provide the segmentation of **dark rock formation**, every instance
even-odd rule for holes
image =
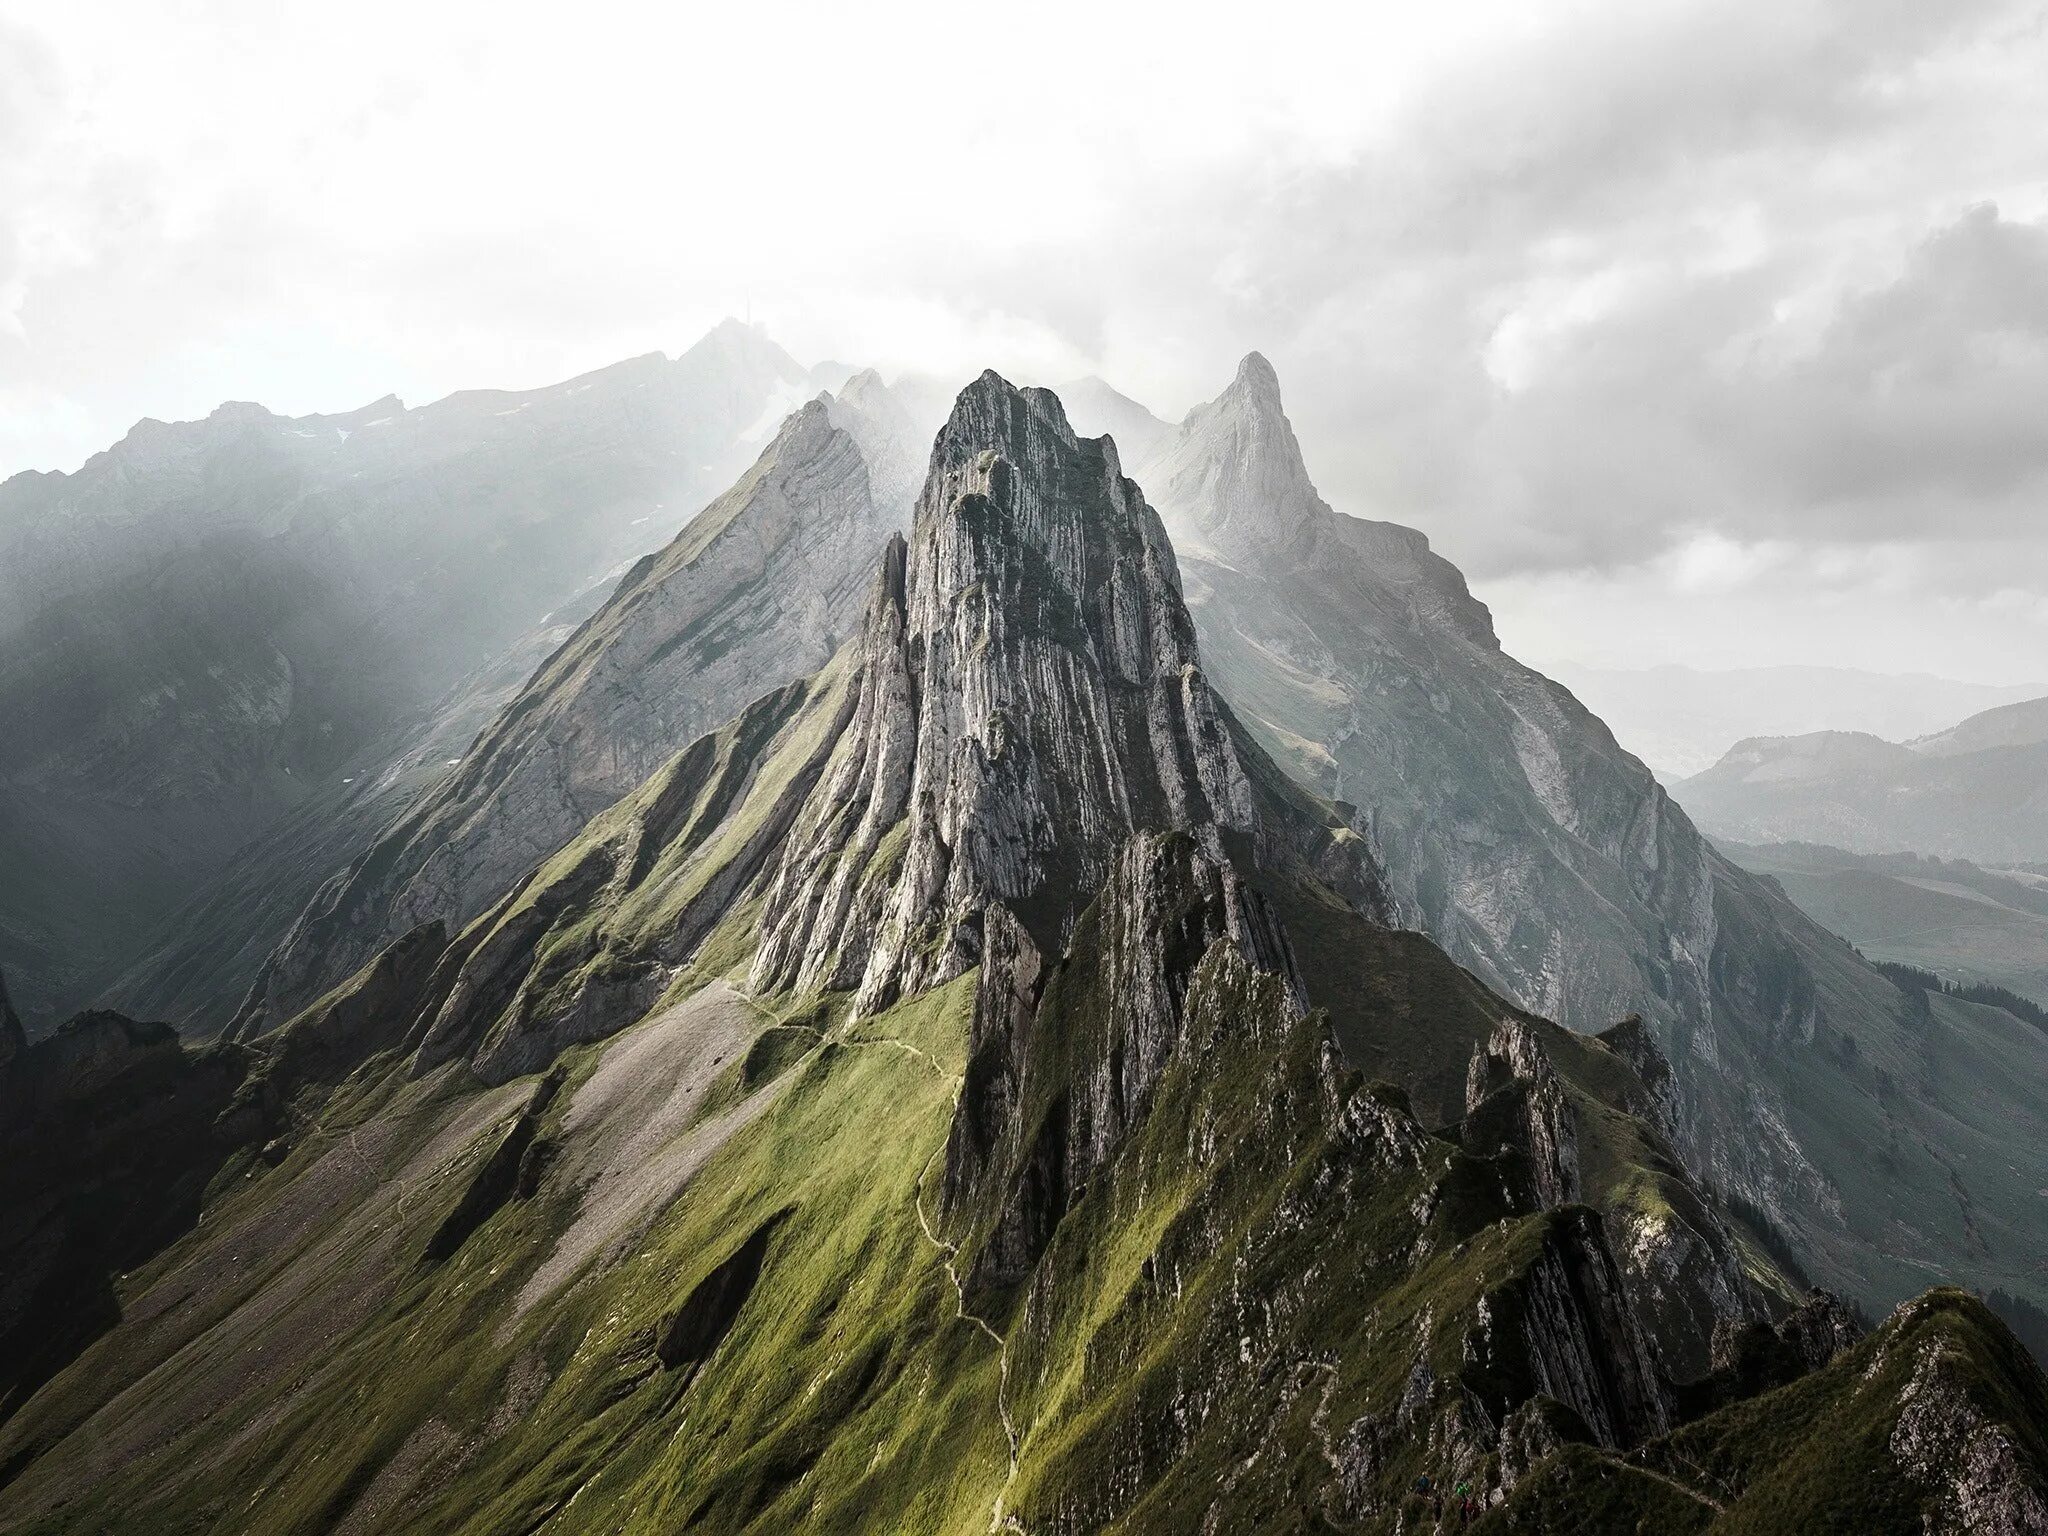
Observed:
[[[1508,1393],[1481,1391],[1497,1423],[1517,1404],[1539,1393],[1568,1407],[1601,1446],[1627,1447],[1669,1429],[1673,1420],[1655,1349],[1626,1296],[1619,1267],[1608,1248],[1599,1215],[1581,1206],[1557,1211],[1545,1233],[1540,1254],[1522,1279],[1496,1296],[1469,1348],[1479,1379],[1488,1386],[1503,1380],[1514,1384]]]
[[[0,1083],[4,1083],[13,1064],[28,1049],[24,1026],[14,1011],[7,993],[4,973],[0,973]]]
[[[1532,1198],[1545,1209],[1577,1202],[1581,1195],[1578,1148],[1572,1111],[1559,1076],[1531,1026],[1511,1016],[1503,1018],[1486,1044],[1474,1053],[1467,1076],[1465,1145],[1480,1154],[1513,1149],[1526,1163]]]
[[[529,1198],[538,1170],[527,1165],[545,1113],[563,1084],[564,1075],[557,1069],[539,1082],[472,1177],[454,1207],[428,1239],[421,1261],[436,1264],[453,1255],[487,1219],[523,1191]]]
[[[664,1317],[657,1331],[655,1351],[664,1369],[694,1371],[708,1359],[731,1328],[758,1281],[773,1235],[789,1213],[779,1212],[755,1228],[732,1253],[699,1281],[677,1308]]]
[[[221,1120],[247,1076],[253,1058],[234,1045],[188,1051],[171,1027],[96,1011],[79,1015],[0,1063],[0,1420],[13,1411],[31,1390],[119,1317],[110,1278],[153,1253],[190,1226],[211,1177],[242,1140],[234,1123]],[[0,1000],[0,1043],[20,1040],[19,1029]]]
[[[973,1285],[1009,1285],[1027,1276],[1071,1201],[1123,1145],[1170,1061],[1184,1048],[1185,1002],[1197,968],[1215,964],[1218,945],[1234,951],[1244,966],[1278,981],[1287,1016],[1303,1015],[1302,986],[1284,936],[1265,901],[1216,849],[1185,833],[1141,834],[1125,846],[1086,917],[1085,960],[1056,973],[1042,1000],[1031,1002],[1039,964],[1035,950],[1006,913],[994,922],[1001,959],[984,969],[975,1007],[974,1051],[950,1135],[944,1188],[947,1209],[955,1214],[976,1201],[997,1200],[1001,1212],[972,1274]]]
[[[1815,1289],[1775,1324],[1729,1316],[1717,1321],[1713,1338],[1711,1375],[1682,1389],[1688,1415],[1694,1415],[1783,1386],[1824,1368],[1863,1337],[1863,1328],[1840,1299],[1831,1293]]]

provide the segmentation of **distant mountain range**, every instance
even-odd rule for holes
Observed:
[[[1966,683],[1924,674],[1885,674],[1846,668],[1790,665],[1711,670],[1671,665],[1629,671],[1562,664],[1552,672],[1610,727],[1623,746],[1644,760],[1668,785],[1714,766],[1737,741],[1755,737],[1797,735],[1821,731],[1856,732],[1904,741],[1930,734],[1971,713],[2048,694],[2048,668],[2039,684],[2002,686]]]
[[[1812,842],[1864,853],[1917,852],[1994,864],[2048,860],[2048,697],[1988,709],[1944,730],[1902,744],[1859,733],[1833,732],[1740,741],[1711,768],[1674,786],[1674,792],[1704,827],[1714,834],[1749,843]]]

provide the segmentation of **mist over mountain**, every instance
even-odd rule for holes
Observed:
[[[1968,861],[1913,854],[1862,854],[1806,843],[1751,845],[1725,841],[1720,846],[1744,868],[1771,875],[1801,909],[1875,959],[1913,966],[1960,985],[1981,984],[2004,988],[2048,1008],[2048,868],[1985,869]]]
[[[0,4],[0,1536],[2048,1536],[2048,0],[1288,4],[1168,17],[1155,7],[501,5]]]
[[[731,322],[673,360],[650,354],[540,391],[469,391],[414,410],[389,397],[348,415],[285,419],[250,404],[228,404],[198,423],[145,422],[72,475],[19,474],[0,487],[0,841],[11,877],[0,891],[0,956],[25,1015],[41,1026],[96,994],[152,930],[241,848],[310,802],[337,816],[408,756],[404,738],[434,712],[456,723],[432,736],[432,750],[452,756],[518,681],[630,562],[680,528],[758,452],[790,409],[816,391],[807,373],[758,331]]]

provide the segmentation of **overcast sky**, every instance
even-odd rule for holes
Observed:
[[[529,387],[646,350],[679,351],[725,313],[750,313],[799,357],[1052,380],[1095,371],[1170,417],[1218,390],[1250,347],[1273,358],[1319,485],[1339,510],[1415,523],[1467,570],[1511,646],[1539,664],[1826,662],[2008,682],[2048,680],[2048,31],[2043,5],[1944,0],[1193,6],[662,5],[81,3],[0,3],[0,470],[71,468],[143,416],[190,418],[231,397],[294,413],[349,408],[392,390],[417,404],[463,386]]]

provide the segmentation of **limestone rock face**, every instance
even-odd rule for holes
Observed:
[[[245,1032],[288,1016],[401,932],[434,919],[459,927],[486,909],[522,873],[687,745],[769,690],[818,670],[856,627],[872,561],[897,518],[875,502],[862,454],[822,401],[812,401],[790,417],[751,469],[666,548],[636,565],[609,599],[537,673],[479,738],[460,768],[398,820],[369,853],[321,890],[274,957],[242,1013]]]
[[[1599,1215],[1581,1206],[1558,1212],[1545,1237],[1542,1252],[1515,1291],[1516,1327],[1481,1334],[1472,1352],[1482,1368],[1502,1368],[1497,1352],[1513,1352],[1539,1392],[1571,1408],[1601,1446],[1629,1446],[1670,1428],[1672,1417],[1655,1349],[1626,1295],[1621,1273],[1606,1243]]]
[[[1839,1297],[1832,1293],[1817,1289],[1810,1292],[1800,1305],[1775,1325],[1775,1332],[1806,1372],[1822,1369],[1863,1337],[1863,1329]]]
[[[1925,1516],[1924,1527],[1933,1536],[2039,1536],[2048,1530],[2048,1494],[2030,1472],[2011,1426],[1993,1419],[1966,1385],[1971,1367],[1939,1337],[1917,1345],[1912,1375],[1902,1393],[1902,1406],[1889,1439],[1889,1449],[1903,1472],[1931,1493],[1932,1508]]]
[[[876,503],[905,526],[923,484],[932,433],[929,425],[921,426],[910,405],[871,368],[853,374],[842,386],[823,398],[831,424],[851,436],[868,467],[871,488]]]
[[[990,373],[965,390],[937,441],[909,546],[891,550],[860,644],[861,692],[853,730],[838,752],[824,792],[807,809],[768,894],[768,927],[752,979],[757,988],[855,986],[864,1012],[957,974],[980,957],[979,912],[993,900],[1008,904],[1042,947],[1060,947],[1086,894],[1097,889],[1122,843],[1136,828],[1209,825],[1251,833],[1251,794],[1223,717],[1198,668],[1193,634],[1164,530],[1104,440],[1078,440],[1049,392],[1017,389]],[[907,822],[887,894],[874,896],[868,862],[898,820]]]
[[[1072,1199],[1120,1150],[1174,1056],[1186,1048],[1185,1012],[1198,969],[1208,968],[1210,988],[1226,990],[1255,976],[1278,994],[1280,1021],[1299,1020],[1307,1011],[1293,955],[1271,909],[1209,837],[1178,833],[1139,833],[1120,852],[1089,914],[1089,984],[1116,1003],[1105,1011],[1052,1004],[1049,1018],[1039,1016],[1042,963],[1022,927],[999,906],[984,920],[985,952],[974,1017],[969,1067],[949,1138],[944,1189],[949,1212],[988,1196],[987,1174],[1006,1179],[999,1219],[977,1263],[975,1284],[1010,1284],[1027,1275]]]
[[[2030,1191],[2048,1182],[2048,1154],[2037,1136],[1991,1134],[1970,1151],[1908,1139],[1880,1173],[1868,1151],[1890,1139],[1898,1074],[1872,1065],[1921,1050],[1889,982],[1795,908],[1774,884],[1737,868],[1712,848],[1654,778],[1570,692],[1507,655],[1460,572],[1413,529],[1337,514],[1314,493],[1269,365],[1254,354],[1219,398],[1193,411],[1136,472],[1181,550],[1183,580],[1210,678],[1262,748],[1306,786],[1355,809],[1352,824],[1383,868],[1397,925],[1418,928],[1502,995],[1529,1011],[1591,1033],[1634,1014],[1669,1066],[1650,1086],[1663,1131],[1696,1176],[1768,1213],[1814,1275],[1853,1293],[1902,1294],[1926,1281],[1898,1252],[1891,1223],[1903,1200],[1925,1215],[1916,1224],[1949,1272],[1983,1285],[2006,1283],[2000,1241],[2022,1247],[2038,1217]],[[1976,1124],[2027,1125],[2038,1115],[2038,1099],[1956,1020],[1943,1066],[1953,1086],[1906,1089],[1933,1122],[1953,1129],[1962,1105],[1998,1104]],[[2004,1191],[1988,1178],[1966,1179],[1973,1226],[1956,1222],[1948,1175],[1959,1154],[1973,1166],[2016,1166],[2021,1176]]]
[[[1472,1144],[1480,1125],[1499,1138],[1498,1145],[1513,1147],[1527,1159],[1534,1196],[1540,1208],[1551,1208],[1576,1202],[1581,1194],[1577,1136],[1562,1082],[1530,1025],[1510,1016],[1502,1019],[1488,1042],[1473,1055],[1467,1077],[1468,1146],[1479,1152],[1493,1149]],[[1499,1094],[1500,1103],[1488,1105]]]
[[[1139,469],[1184,557],[1190,602],[1219,691],[1240,702],[1261,743],[1320,792],[1356,804],[1404,914],[1490,983],[1531,1010],[1587,1030],[1641,1010],[1669,1037],[1676,1023],[1706,1019],[1715,916],[1705,846],[1650,778],[1566,692],[1502,652],[1485,607],[1416,530],[1338,515],[1315,493],[1268,362],[1253,353],[1221,396],[1194,411]]]
[[[1163,436],[1141,463],[1141,478],[1171,511],[1173,533],[1184,552],[1277,571],[1297,568],[1312,558],[1335,516],[1311,484],[1294,432],[1283,411],[1277,374],[1267,359],[1255,351],[1244,358],[1230,387],[1216,399],[1193,409],[1178,429]]]

